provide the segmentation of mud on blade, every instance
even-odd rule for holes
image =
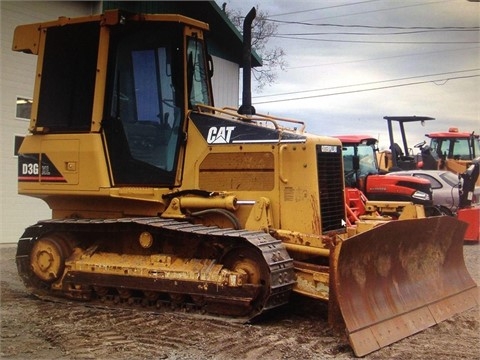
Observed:
[[[351,238],[345,241],[335,249],[337,260],[334,265],[335,279],[333,284],[352,348],[357,356],[362,356],[434,325],[450,317],[473,307],[479,303],[478,288],[468,272],[463,259],[463,239],[467,225],[451,217],[444,216],[412,220],[392,221]]]

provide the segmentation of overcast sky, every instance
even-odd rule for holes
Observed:
[[[406,128],[409,146],[426,139],[424,133],[446,130],[454,125],[461,131],[480,133],[480,3],[463,0],[325,0],[321,1],[309,0],[227,0],[227,8],[240,10],[244,15],[256,5],[278,23],[278,37],[270,39],[269,47],[282,47],[286,53],[287,70],[279,72],[277,81],[260,92],[253,90],[253,104],[258,112],[304,120],[308,132],[323,135],[362,133],[371,135],[379,139],[381,148],[385,148],[388,141],[387,126],[383,116],[402,115],[430,116],[436,119],[425,123],[424,128],[418,123],[407,124]],[[224,1],[216,1],[221,6]]]

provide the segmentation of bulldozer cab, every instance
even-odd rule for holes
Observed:
[[[187,112],[197,104],[213,105],[210,81],[211,67],[207,60],[202,31],[209,29],[207,24],[178,15],[134,15],[114,10],[98,16],[78,19],[61,18],[57,21],[43,24],[41,33],[37,24],[17,28],[14,44],[14,49],[37,53],[43,61],[39,62],[37,71],[42,75],[36,85],[34,97],[36,105],[32,110],[31,132],[44,134],[82,132],[103,132],[110,166],[112,186],[152,185],[165,187],[175,185],[178,181],[180,158],[186,130],[185,120]],[[36,36],[40,37],[40,46],[34,49],[33,44]]]
[[[212,105],[207,67],[202,39],[198,35],[198,31],[185,30],[184,36],[175,36],[183,30],[183,24],[176,27],[169,25],[164,28],[133,25],[139,28],[126,34],[121,30],[111,32],[112,45],[108,55],[112,66],[108,68],[106,95],[105,130],[115,185],[123,185],[138,184],[171,186],[175,184],[177,167],[180,149],[184,139],[184,125],[185,113],[198,103]]]

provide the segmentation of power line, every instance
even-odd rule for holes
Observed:
[[[395,79],[385,80],[348,85],[345,85],[333,87],[300,91],[283,93],[275,94],[254,96],[253,98],[259,98],[280,96],[300,94],[305,93],[319,91],[338,89],[359,86],[371,85],[390,82],[399,81],[409,80],[421,78],[434,76],[438,76],[462,73],[476,71],[480,71],[480,68],[476,68],[472,69],[468,69],[449,72],[438,73],[423,75],[407,77],[399,78]]]
[[[479,77],[480,75],[471,75],[469,76],[465,76],[453,77],[442,79],[414,82],[410,83],[379,87],[367,89],[356,90],[341,92],[319,95],[315,95],[296,98],[285,99],[268,101],[259,102],[255,102],[255,105],[271,103],[285,102],[290,101],[302,100],[315,98],[333,96],[364,92],[388,89],[392,88],[410,86],[428,83],[433,83],[437,85],[438,82],[443,82],[440,86],[451,80],[464,79],[468,78]]]
[[[348,35],[371,36],[398,35],[414,34],[425,33],[451,32],[474,32],[472,31],[478,32],[480,28],[464,29],[444,29],[438,28],[440,29],[420,30],[416,30],[397,32],[372,33],[370,32],[321,32],[299,33],[279,33],[275,35],[280,36],[307,36],[330,35]]]
[[[283,39],[298,40],[310,41],[327,42],[350,43],[354,43],[377,44],[431,44],[435,45],[446,44],[478,44],[480,41],[380,41],[358,40],[353,40],[331,39],[312,39],[297,37],[281,36],[275,35],[271,37]]]
[[[272,17],[276,17],[288,15],[294,15],[304,13],[309,13],[320,10],[326,10],[334,8],[344,7],[349,6],[362,4],[372,2],[376,2],[381,0],[368,0],[364,1],[360,1],[352,3],[322,7],[304,10],[301,10],[290,12],[278,14],[268,16],[267,20],[279,22],[281,23],[283,21],[270,19]],[[427,3],[414,4],[388,8],[384,9],[378,9],[347,14],[343,15],[332,16],[321,18],[323,19],[330,18],[334,18],[359,15],[367,13],[371,13],[385,11],[389,11],[406,8],[420,6],[431,5],[436,3],[440,3],[449,2],[453,0],[441,0]]]
[[[290,67],[286,67],[287,70],[297,69],[308,68],[323,66],[345,64],[363,62],[381,60],[396,58],[406,57],[411,56],[421,56],[441,53],[445,52],[470,50],[479,49],[479,47],[466,47],[468,48],[463,48],[444,50],[426,52],[422,53],[418,53],[399,55],[381,57],[364,59],[347,61],[338,61],[330,63],[317,64],[300,66]]]
[[[375,26],[371,25],[351,24],[347,25],[347,24],[321,23],[317,24],[308,22],[296,21],[289,21],[275,20],[268,18],[265,19],[268,21],[285,24],[302,25],[306,26],[323,27],[330,27],[353,28],[380,29],[410,30],[462,30],[466,29],[471,30],[480,29],[480,27],[476,26],[443,26],[439,27],[429,26]]]
[[[314,11],[330,9],[334,8],[343,7],[361,4],[380,1],[382,0],[365,0],[367,1],[362,1],[346,4],[337,5],[322,7],[305,10],[301,10],[292,12],[283,13],[279,14],[271,15],[269,16],[274,17],[289,15],[304,13],[308,12],[309,13]]]
[[[364,11],[353,13],[341,15],[332,16],[324,17],[318,20],[326,19],[331,18],[335,18],[352,16],[378,12],[395,10],[407,8],[420,6],[431,5],[436,3],[440,3],[449,2],[453,0],[439,0],[441,1],[437,1],[428,3],[424,3],[394,7],[382,9],[379,9]],[[310,19],[312,20],[307,20],[309,21],[313,21],[318,19]]]
[[[480,75],[473,75],[469,76],[465,76],[457,77],[442,79],[433,80],[403,84],[387,86],[372,88],[368,89],[356,90],[342,92],[334,93],[319,95],[308,96],[296,98],[276,100],[259,102],[255,102],[255,105],[261,104],[292,101],[323,97],[348,94],[379,90],[400,87],[410,86],[428,83],[433,82],[431,83],[443,82],[445,83],[450,80],[463,79],[476,77],[480,77]]]

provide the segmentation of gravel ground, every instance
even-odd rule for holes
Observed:
[[[253,359],[354,359],[354,354],[346,339],[335,336],[327,325],[326,306],[313,300],[294,296],[290,304],[259,323],[247,325],[180,312],[170,312],[158,314],[130,309],[102,309],[90,307],[80,303],[61,304],[54,302],[38,300],[27,293],[17,274],[14,260],[16,249],[15,245],[0,245],[1,300],[0,313],[1,317],[0,358],[5,359],[171,359]],[[417,334],[368,355],[363,359],[435,359],[439,360],[464,359],[480,359],[480,311],[478,306]],[[480,244],[464,245],[465,262],[473,278],[480,285]]]

